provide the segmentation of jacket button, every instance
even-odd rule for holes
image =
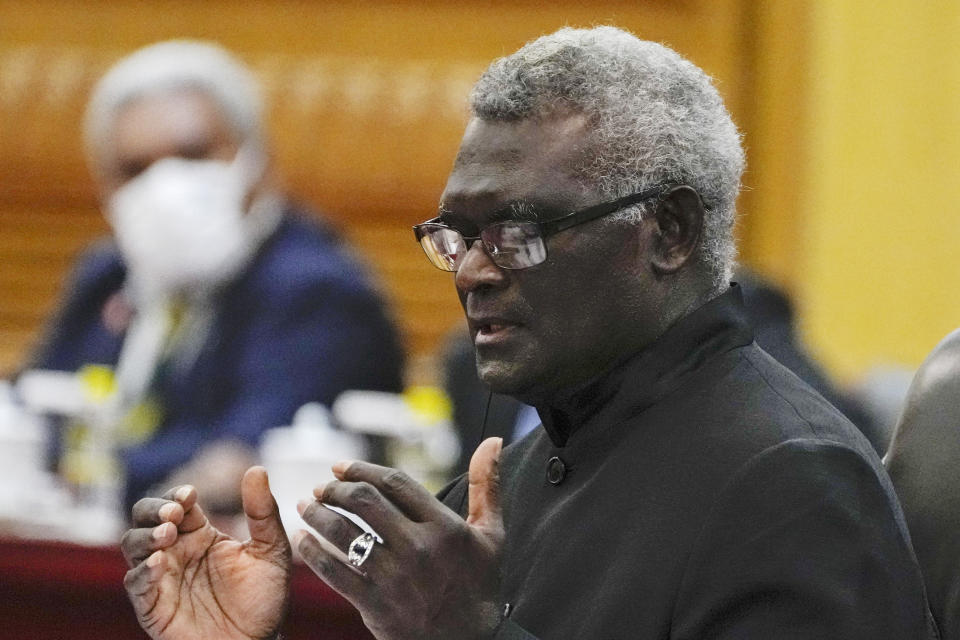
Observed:
[[[556,456],[549,458],[547,465],[546,478],[549,483],[553,485],[559,485],[564,479],[567,471],[564,461]]]

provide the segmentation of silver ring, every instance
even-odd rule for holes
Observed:
[[[376,541],[376,537],[371,532],[365,532],[353,540],[348,547],[348,560],[350,564],[356,567],[360,567],[368,558]]]

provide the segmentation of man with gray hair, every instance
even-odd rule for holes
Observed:
[[[349,389],[401,390],[402,350],[383,303],[358,260],[347,252],[339,238],[316,217],[296,208],[281,192],[270,161],[258,86],[249,71],[222,48],[208,42],[177,40],[146,46],[118,62],[95,86],[87,109],[84,134],[89,161],[114,238],[90,250],[80,261],[63,302],[30,366],[71,372],[93,364],[114,368],[117,392],[113,412],[129,507],[155,485],[190,481],[202,487],[213,511],[239,512],[239,480],[252,462],[260,435],[268,428],[289,424],[297,408],[308,402],[331,403],[340,392]],[[79,476],[68,444],[60,468],[69,479]],[[63,442],[74,443],[84,434],[68,433]]]
[[[299,511],[314,532],[296,532],[293,545],[311,569],[354,604],[377,639],[598,638],[721,639],[773,638],[914,639],[931,637],[923,586],[899,507],[878,458],[862,435],[829,404],[755,345],[737,287],[727,284],[733,259],[732,228],[743,155],[736,129],[706,74],[674,52],[611,27],[561,30],[491,64],[472,92],[473,111],[436,217],[414,229],[432,265],[451,272],[471,331],[480,378],[492,388],[537,407],[543,426],[502,452],[498,438],[480,444],[466,474],[435,498],[401,472],[357,461],[334,465],[336,480],[319,487]],[[243,497],[252,539],[243,545],[223,538],[204,518],[195,488],[184,486],[138,504],[122,545],[131,568],[125,582],[141,622],[153,637],[270,637],[281,623],[290,553],[262,468],[253,468],[244,476]],[[338,515],[327,504],[360,514],[370,531]]]

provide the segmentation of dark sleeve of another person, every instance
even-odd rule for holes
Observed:
[[[913,380],[886,462],[891,477],[902,504],[913,542],[924,576],[931,608],[944,640],[960,640],[960,329],[945,338],[924,361]]]
[[[79,258],[65,282],[57,308],[46,321],[41,337],[23,369],[41,369],[65,371],[75,371],[85,364],[100,364],[113,366],[117,360],[122,342],[121,335],[111,332],[104,324],[102,318],[106,302],[122,288],[126,271],[112,242],[104,240],[95,244]]]

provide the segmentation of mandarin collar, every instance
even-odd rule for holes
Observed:
[[[545,430],[555,446],[564,447],[572,435],[586,425],[598,423],[617,423],[653,405],[680,385],[688,376],[718,355],[753,342],[754,336],[743,302],[741,288],[732,282],[729,289],[677,321],[651,344],[607,373],[600,376],[564,403],[562,408],[547,406],[536,407]]]

